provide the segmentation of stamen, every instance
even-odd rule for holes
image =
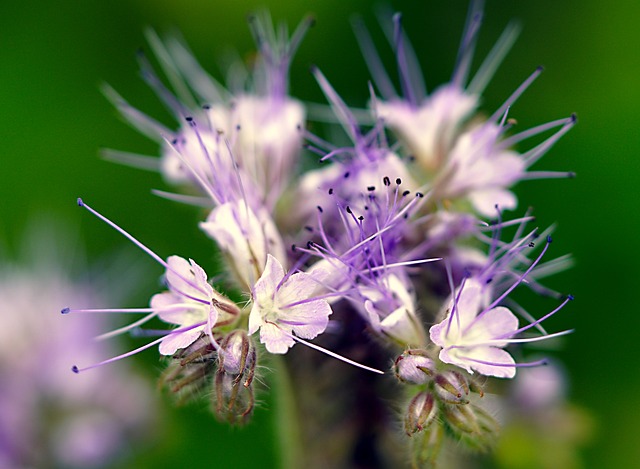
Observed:
[[[100,362],[83,368],[78,368],[75,364],[72,368],[73,373],[78,373],[95,368],[105,365],[136,354],[153,346],[160,343],[164,340],[166,336],[158,339],[138,348],[131,351],[106,360]],[[204,323],[199,323],[186,327],[170,331],[169,335],[185,332],[196,328],[204,325]]]
[[[372,38],[360,17],[356,17],[352,22],[354,32],[367,66],[375,82],[376,86],[386,100],[397,98],[397,94],[390,78],[375,47]]]
[[[376,373],[381,374],[385,374],[383,371],[364,365],[342,356],[336,353],[330,351],[322,347],[312,343],[304,340],[292,334],[288,334],[285,330],[284,332],[296,341],[301,343],[311,348],[319,351],[339,360],[362,369]]]
[[[489,121],[497,121],[498,117],[503,115],[506,110],[518,99],[543,71],[543,67],[539,66],[511,95],[499,109],[494,112]]]
[[[81,198],[77,198],[77,203],[79,206],[84,208],[101,220],[103,221],[122,234],[164,267],[165,269],[170,271],[180,278],[186,283],[202,293],[206,295],[205,291],[201,290],[199,286],[170,267],[168,263],[161,258],[150,249],[143,244],[122,228],[89,206],[85,204]]]
[[[491,366],[504,367],[517,368],[521,368],[534,367],[548,364],[548,359],[543,359],[532,362],[520,363],[505,363],[491,362],[464,356],[460,356],[460,358],[474,362]]]

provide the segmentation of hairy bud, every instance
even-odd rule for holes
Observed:
[[[396,359],[394,366],[395,377],[402,382],[414,384],[426,384],[431,378],[435,371],[435,364],[433,360],[427,356],[425,351],[419,350],[407,350]]]
[[[427,392],[420,392],[410,401],[405,418],[405,432],[410,436],[415,433],[423,430],[431,424],[437,415],[438,409],[432,394]]]
[[[221,344],[221,350],[219,354],[219,364],[215,379],[215,391],[213,397],[213,407],[218,417],[233,424],[241,424],[246,422],[250,416],[254,406],[254,397],[252,385],[256,363],[256,350],[246,332],[241,330],[235,330],[225,337]]]

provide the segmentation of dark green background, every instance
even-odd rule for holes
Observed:
[[[640,133],[637,129],[640,100],[640,35],[637,28],[640,4],[632,0],[605,2],[595,0],[573,1],[502,2],[489,0],[477,57],[482,57],[510,19],[519,19],[524,27],[523,33],[487,91],[483,108],[491,113],[539,63],[546,66],[545,72],[511,111],[523,128],[577,112],[580,122],[534,169],[575,170],[577,179],[525,182],[518,187],[522,207],[533,205],[541,227],[558,221],[553,253],[574,252],[577,266],[550,281],[552,285],[575,294],[576,300],[549,324],[551,331],[576,327],[560,356],[572,376],[571,399],[593,413],[597,430],[584,458],[588,468],[625,467],[640,459],[636,435],[640,420],[640,378],[638,367],[640,313],[636,307],[640,245],[637,239]],[[252,42],[246,26],[245,15],[266,2],[189,0],[85,1],[60,0],[56,2],[2,2],[0,9],[0,130],[2,136],[0,178],[0,239],[14,248],[28,219],[49,212],[83,233],[92,259],[126,243],[121,237],[74,206],[78,195],[139,237],[163,257],[173,253],[200,258],[205,267],[212,264],[209,241],[197,231],[195,210],[151,196],[150,188],[166,188],[159,176],[101,161],[97,152],[101,146],[156,155],[157,147],[123,124],[98,89],[106,81],[135,105],[170,124],[170,119],[136,74],[135,49],[144,45],[143,30],[148,25],[163,33],[179,29],[207,69],[215,71],[223,52],[234,46],[242,55],[251,50]],[[368,75],[349,25],[350,13],[361,12],[372,30],[377,30],[369,1],[279,1],[269,7],[274,18],[286,20],[292,28],[306,12],[315,12],[317,24],[303,43],[292,70],[292,92],[300,98],[321,101],[321,96],[307,68],[316,63],[348,102],[362,107],[366,103]],[[176,410],[166,401],[165,428],[160,439],[136,456],[136,466],[251,467],[259,460],[264,468],[275,464],[266,400],[248,429],[229,430],[207,414],[205,402]],[[405,12],[405,26],[423,63],[430,90],[450,76],[468,4],[441,0],[392,2],[394,8]],[[161,270],[148,261],[150,279],[141,280],[141,293],[134,301],[143,306],[154,289]],[[150,375],[157,374],[156,356],[150,350],[138,363]]]

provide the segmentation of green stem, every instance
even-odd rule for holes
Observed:
[[[275,431],[280,457],[280,468],[285,469],[297,469],[303,466],[303,447],[299,425],[297,403],[289,375],[289,371],[282,356],[274,355],[270,359],[273,370],[271,377],[271,381],[275,398],[274,424],[276,425]]]

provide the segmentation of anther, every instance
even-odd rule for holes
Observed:
[[[328,194],[331,195],[333,194],[334,190],[335,189],[331,188],[328,190]]]
[[[368,186],[367,189],[369,191],[375,191],[375,186]]]
[[[547,244],[548,243],[551,243],[552,242],[552,238],[549,234],[546,239]]]
[[[61,310],[61,314],[68,314],[70,312],[70,308],[66,307]]]
[[[77,374],[79,373],[79,368],[75,365],[71,367],[72,372],[73,372]]]
[[[396,181],[395,181],[397,185],[401,185],[402,182],[401,178],[396,178]]]
[[[346,179],[347,178],[349,178],[350,174],[350,172],[348,171],[346,172],[345,172],[343,177]]]
[[[385,176],[383,179],[383,181],[384,185],[388,187],[389,186],[391,185],[391,182],[389,177]]]
[[[323,210],[321,206],[317,206],[317,210],[321,213],[323,213]]]
[[[416,192],[416,197],[421,198],[425,197],[424,196],[424,194],[420,192]]]
[[[81,207],[85,206],[84,205],[83,200],[81,198],[77,198],[77,205]]]
[[[410,194],[410,191],[409,190],[405,190],[402,194],[403,197],[405,197]]]
[[[352,211],[349,206],[346,206],[345,211],[350,214],[352,214]]]

